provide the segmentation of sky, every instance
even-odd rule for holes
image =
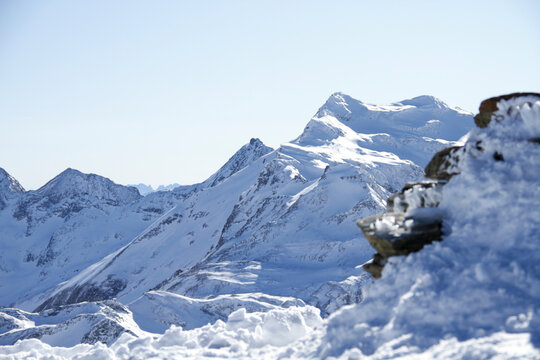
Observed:
[[[102,175],[122,184],[192,184],[206,179],[253,136],[273,147],[296,138],[331,93],[340,91],[364,102],[386,104],[424,94],[434,95],[451,105],[475,112],[482,99],[514,91],[540,91],[540,1],[347,1],[343,0],[325,1],[205,1],[53,1],[0,0],[0,166],[20,181],[26,189],[36,189],[68,167]]]

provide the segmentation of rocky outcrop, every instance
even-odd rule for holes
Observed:
[[[380,278],[388,257],[408,254],[420,250],[425,245],[442,239],[442,213],[428,208],[436,208],[442,199],[442,188],[447,180],[425,180],[417,182],[407,183],[400,192],[395,193],[389,197],[385,214],[375,215],[359,220],[357,224],[372,247],[378,251],[371,260],[362,265],[363,269],[372,275],[375,279]]]
[[[416,211],[410,212],[388,213],[372,216],[358,221],[357,224],[370,244],[377,252],[373,257],[373,259],[362,265],[362,268],[369,273],[376,279],[380,277],[387,258],[394,256],[406,255],[418,251],[428,244],[442,239],[442,227],[443,217],[441,212],[425,209],[417,209]]]
[[[459,161],[464,152],[464,148],[460,146],[455,146],[453,147],[445,148],[436,153],[425,169],[425,177],[430,179],[449,180],[453,176],[459,173],[458,167]]]
[[[540,93],[528,92],[516,92],[518,93],[513,93],[490,98],[485,100],[481,103],[479,108],[479,112],[474,118],[475,124],[480,128],[486,128],[491,121],[494,113],[499,109],[498,103],[502,100],[510,100],[514,98],[525,97],[536,97],[540,98]]]
[[[357,224],[371,245],[384,259],[393,256],[405,255],[420,250],[423,246],[441,238],[442,216],[435,211],[428,211],[426,212],[400,213],[387,213],[380,215],[375,215],[358,221]]]
[[[452,177],[460,174],[461,161],[468,156],[477,157],[487,152],[492,153],[492,161],[505,162],[505,157],[498,147],[491,146],[485,147],[491,133],[487,130],[480,130],[488,127],[492,119],[512,131],[513,124],[527,131],[513,132],[510,136],[521,141],[526,140],[532,143],[540,143],[539,137],[540,125],[518,114],[519,106],[533,107],[533,103],[540,100],[540,93],[514,93],[484,100],[480,105],[479,112],[474,119],[478,127],[476,140],[470,140],[463,146],[455,146],[444,149],[436,153],[425,169],[425,177],[432,180],[406,184],[401,191],[390,196],[387,202],[387,213],[371,216],[360,220],[356,223],[370,244],[377,252],[370,261],[362,265],[363,269],[369,273],[376,279],[382,277],[382,271],[389,257],[406,255],[420,250],[426,245],[443,239],[444,213],[437,208],[442,200],[442,188]]]

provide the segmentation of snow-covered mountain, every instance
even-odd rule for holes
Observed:
[[[437,150],[456,143],[472,126],[472,115],[432,97],[423,96],[384,106],[367,104],[336,92],[318,111],[298,138],[273,150],[255,138],[244,146],[220,169],[205,182],[141,196],[135,188],[118,185],[105,178],[68,169],[39,190],[26,192],[14,185],[15,181],[5,174],[0,186],[0,197],[6,203],[0,212],[1,246],[5,250],[0,256],[0,304],[43,313],[49,309],[85,301],[104,301],[112,298],[129,307],[142,331],[163,331],[172,324],[194,327],[226,317],[240,306],[256,311],[310,304],[319,307],[325,316],[342,305],[361,301],[364,296],[363,286],[370,281],[358,266],[373,254],[354,224],[357,219],[383,211],[388,197],[405,183],[423,177],[422,168]]]

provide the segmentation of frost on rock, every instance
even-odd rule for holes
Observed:
[[[423,246],[441,238],[442,218],[442,213],[431,210],[422,212],[423,208],[416,211],[411,211],[408,213],[388,213],[380,215],[376,215],[358,221],[357,223],[367,239],[379,254],[385,258],[393,256],[405,255],[420,250]]]
[[[406,212],[413,209],[431,207],[437,207],[440,203],[442,199],[442,188],[446,181],[430,180],[425,180],[406,184],[400,192],[395,193],[388,198],[386,212]]]

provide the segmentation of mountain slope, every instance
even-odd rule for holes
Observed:
[[[42,296],[54,286],[77,275],[81,271],[131,243],[137,243],[141,237],[149,236],[145,229],[158,219],[169,221],[164,215],[168,213],[180,220],[185,216],[185,223],[192,217],[199,219],[205,210],[193,210],[191,203],[199,202],[197,192],[212,184],[208,183],[177,187],[174,191],[158,192],[141,197],[135,188],[118,185],[107,179],[93,174],[85,174],[69,168],[38,190],[11,196],[9,207],[0,213],[0,223],[3,235],[0,240],[4,253],[0,255],[0,285],[0,305],[16,305],[31,311],[38,305],[30,299]],[[242,160],[235,162],[236,167],[231,170],[230,161],[221,170],[222,180],[240,170],[243,165],[248,165],[268,149],[258,140],[254,139],[231,158]],[[83,293],[92,300],[108,299],[112,294],[108,287],[124,287],[124,282],[112,277],[105,280],[105,288],[91,287]],[[187,254],[187,262],[196,262],[209,250],[204,247],[193,246],[201,251]],[[152,278],[160,280],[145,289],[145,291],[172,274],[168,269]],[[170,243],[162,245],[167,249],[176,247],[177,240],[168,233]],[[149,235],[154,235],[159,231],[154,228]],[[206,232],[208,225],[200,224]],[[191,229],[185,232],[192,238]],[[174,264],[167,264],[166,269],[170,268]],[[159,251],[154,248],[151,253]],[[177,212],[171,211],[177,207]]]
[[[105,178],[68,169],[38,190],[18,193],[10,197],[0,215],[0,225],[2,232],[0,243],[3,251],[0,255],[0,304],[7,305],[18,304],[49,289],[58,283],[66,280],[125,244],[143,230],[150,222],[176,203],[176,197],[157,194],[143,199],[135,189],[118,185]]]

